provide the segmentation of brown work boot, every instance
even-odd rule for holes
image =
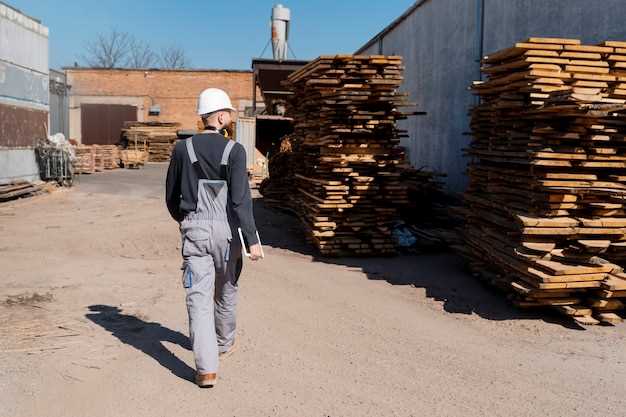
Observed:
[[[213,387],[216,383],[217,378],[217,374],[215,373],[201,373],[197,372],[196,375],[195,381],[196,383],[199,387],[204,388]]]
[[[224,359],[230,356],[235,352],[237,348],[237,344],[234,340],[231,346],[227,351],[221,352],[219,354],[220,359]]]

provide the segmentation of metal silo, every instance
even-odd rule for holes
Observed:
[[[288,40],[290,16],[290,10],[280,4],[276,4],[272,9],[271,26],[271,33],[273,56],[275,60],[282,61],[287,59],[288,47]]]

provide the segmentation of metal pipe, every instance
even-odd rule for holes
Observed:
[[[252,87],[252,96],[253,100],[252,103],[253,111],[253,115],[256,115],[257,107],[256,85],[256,71],[253,72]]]
[[[476,44],[477,56],[478,72],[477,74],[478,80],[482,80],[481,63],[483,57],[484,49],[484,29],[485,7],[485,0],[476,0],[476,15],[477,45]]]

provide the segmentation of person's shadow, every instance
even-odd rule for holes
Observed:
[[[122,342],[134,347],[151,357],[178,377],[189,381],[193,381],[195,371],[166,348],[161,342],[165,341],[176,344],[191,351],[191,345],[188,337],[179,332],[167,328],[156,322],[147,322],[133,315],[122,314],[118,307],[103,305],[92,305],[88,307],[90,313],[86,314],[86,318],[99,325],[108,331]]]

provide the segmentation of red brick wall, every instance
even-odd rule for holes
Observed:
[[[195,128],[198,118],[196,114],[196,101],[199,94],[204,88],[215,87],[225,90],[229,95],[235,107],[238,108],[240,100],[252,100],[252,71],[229,71],[223,70],[203,71],[135,70],[73,69],[68,68],[66,71],[71,89],[69,93],[73,96],[101,96],[140,97],[144,98],[144,120],[173,121],[181,123],[184,128]],[[159,117],[148,117],[148,111],[151,104],[159,104],[161,112]],[[261,94],[257,92],[258,98]]]

